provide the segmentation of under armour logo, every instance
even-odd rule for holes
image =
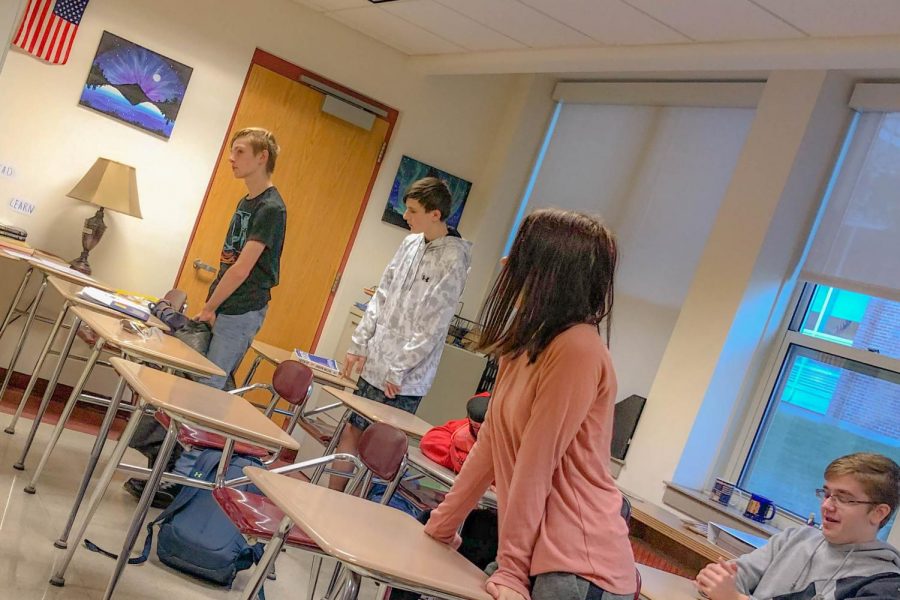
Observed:
[[[422,275],[422,280],[427,283],[430,282],[431,277],[430,276]]]

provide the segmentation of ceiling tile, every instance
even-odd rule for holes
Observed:
[[[658,19],[696,41],[729,41],[797,38],[805,37],[803,33],[749,0],[622,0],[634,7]]]
[[[595,41],[583,34],[538,11],[515,0],[436,0],[441,4],[514,39],[530,47],[543,48],[596,45]]]
[[[311,7],[317,10],[324,11],[343,10],[343,9],[373,6],[368,0],[294,0],[294,1]]]
[[[335,11],[327,13],[334,19],[402,52],[412,55],[437,54],[460,52],[464,49],[434,34],[389,13],[374,5],[366,7]]]
[[[431,0],[414,0],[416,1],[384,3],[382,9],[469,50],[476,51],[483,51],[524,48],[524,45],[464,15]]]
[[[793,0],[787,2],[781,0],[755,0],[757,4],[765,7],[814,37],[844,37],[900,34],[900,3],[896,0]]]
[[[522,2],[586,34],[604,44],[659,44],[689,42],[688,38],[638,10],[618,0],[519,0]]]

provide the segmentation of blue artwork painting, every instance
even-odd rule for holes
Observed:
[[[406,207],[403,198],[408,187],[417,180],[426,177],[436,177],[442,180],[449,188],[452,199],[451,213],[447,220],[448,225],[457,228],[468,196],[472,185],[471,182],[465,180],[410,157],[404,155],[401,159],[382,218],[385,222],[409,229],[403,217]]]
[[[104,32],[94,58],[79,104],[111,116],[168,139],[171,134],[192,73],[192,68],[142,47],[108,32]]]

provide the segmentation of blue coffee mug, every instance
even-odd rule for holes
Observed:
[[[765,522],[770,520],[776,515],[776,508],[774,503],[770,500],[758,494],[752,494],[744,513],[744,516],[758,522]]]

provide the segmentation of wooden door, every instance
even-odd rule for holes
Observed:
[[[389,118],[376,118],[370,132],[321,111],[324,94],[299,82],[296,76],[289,77],[259,64],[252,64],[178,276],[176,286],[188,294],[189,314],[194,314],[202,307],[215,274],[195,266],[205,264],[218,269],[222,243],[233,212],[240,198],[246,194],[244,183],[234,178],[228,161],[231,137],[235,131],[248,126],[259,126],[272,130],[281,148],[273,179],[287,206],[287,229],[281,262],[280,283],[274,290],[264,325],[256,339],[287,349],[314,349],[323,323],[365,206],[396,112]],[[257,380],[267,381],[272,371],[261,367]]]

